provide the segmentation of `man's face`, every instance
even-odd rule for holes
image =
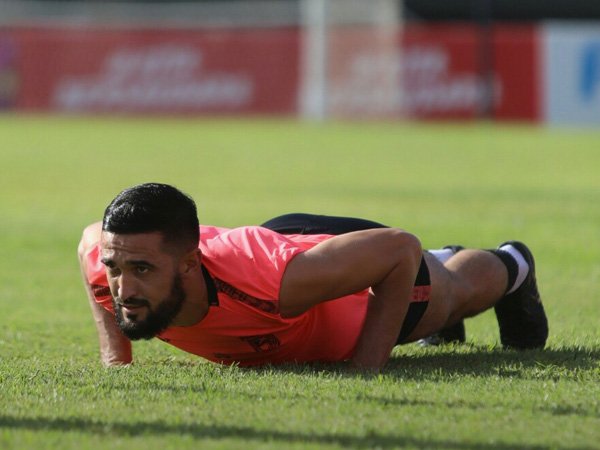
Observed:
[[[131,339],[149,339],[155,336],[169,326],[180,311],[186,297],[182,285],[181,277],[177,271],[178,259],[171,253],[165,250],[161,233],[117,234],[103,231],[101,240],[102,256],[101,261],[105,264],[109,284],[113,298],[113,302],[117,323],[125,335]]]

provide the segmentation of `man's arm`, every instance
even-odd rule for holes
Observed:
[[[290,317],[298,315],[319,303],[354,293],[368,288],[372,290],[365,322],[351,362],[358,367],[380,369],[385,365],[396,342],[407,309],[422,255],[421,245],[417,238],[410,234],[397,229],[378,229],[354,232],[332,238],[297,256],[289,263],[282,281],[280,293],[280,310],[283,317]]]
[[[78,248],[78,253],[81,271],[86,292],[95,322],[98,333],[100,347],[101,361],[106,366],[112,366],[130,364],[132,361],[132,348],[130,340],[122,334],[115,321],[114,315],[109,312],[96,302],[90,285],[86,276],[86,263],[85,254],[91,247],[97,243],[100,237],[101,228],[99,223],[95,223],[85,229]]]

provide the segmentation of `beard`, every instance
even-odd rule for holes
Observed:
[[[168,327],[181,310],[186,297],[179,274],[173,277],[172,286],[168,297],[164,299],[152,309],[150,303],[147,299],[137,298],[127,299],[135,304],[145,306],[147,310],[145,319],[139,320],[133,314],[129,321],[125,320],[120,299],[118,302],[113,299],[113,305],[117,324],[125,336],[132,340],[146,339],[147,340],[153,338]]]

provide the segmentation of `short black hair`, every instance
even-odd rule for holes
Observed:
[[[125,189],[114,198],[105,210],[101,230],[117,234],[131,234],[157,232],[162,233],[165,244],[174,244],[187,250],[197,248],[199,240],[199,224],[195,202],[191,197],[171,185],[156,183],[145,183]]]

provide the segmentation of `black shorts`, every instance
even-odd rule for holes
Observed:
[[[282,234],[323,234],[338,235],[354,231],[378,228],[389,228],[384,225],[370,220],[355,218],[319,215],[300,213],[293,213],[276,217],[260,225]],[[396,343],[401,345],[416,327],[426,311],[429,301],[430,281],[429,270],[423,257],[415,283],[412,300],[410,303]]]

